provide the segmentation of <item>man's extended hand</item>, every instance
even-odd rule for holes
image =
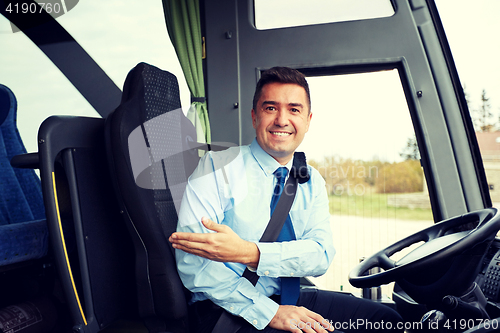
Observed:
[[[280,305],[277,312],[269,324],[269,326],[275,329],[297,333],[301,332],[310,333],[326,333],[328,329],[329,332],[335,330],[328,320],[325,319],[320,315],[304,307],[300,307],[288,305]]]
[[[171,235],[169,240],[174,248],[199,256],[212,260],[222,262],[237,262],[256,268],[258,264],[260,253],[256,244],[242,239],[228,226],[218,224],[203,216],[202,221],[203,225],[208,229],[217,233],[194,233],[176,232]]]

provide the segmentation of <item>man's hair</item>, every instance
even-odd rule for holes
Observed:
[[[309,87],[305,77],[302,73],[297,70],[291,68],[285,67],[274,67],[270,69],[263,72],[261,77],[257,84],[253,100],[253,108],[256,113],[257,111],[257,103],[261,96],[263,87],[267,84],[273,83],[294,84],[298,85],[305,89],[308,101],[309,113],[311,110],[311,101]]]

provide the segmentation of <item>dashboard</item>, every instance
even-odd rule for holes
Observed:
[[[499,295],[500,287],[500,239],[496,238],[493,242],[484,258],[481,270],[476,278],[476,282],[479,286],[483,292],[488,301],[495,303],[500,303],[500,293]]]

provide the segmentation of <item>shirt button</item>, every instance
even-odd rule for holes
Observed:
[[[230,308],[230,311],[234,311],[234,307],[232,305]]]
[[[292,272],[291,271],[290,276],[294,276],[294,273]]]
[[[265,270],[264,275],[268,276],[269,275],[269,271],[266,271]]]
[[[257,320],[253,320],[252,323],[253,325],[257,325],[258,321]]]

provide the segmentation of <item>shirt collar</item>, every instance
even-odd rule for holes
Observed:
[[[270,155],[262,149],[255,137],[250,146],[250,149],[254,157],[260,166],[267,176],[274,176],[273,174],[278,168],[283,166],[278,162]],[[293,157],[285,166],[289,172],[293,164]]]

